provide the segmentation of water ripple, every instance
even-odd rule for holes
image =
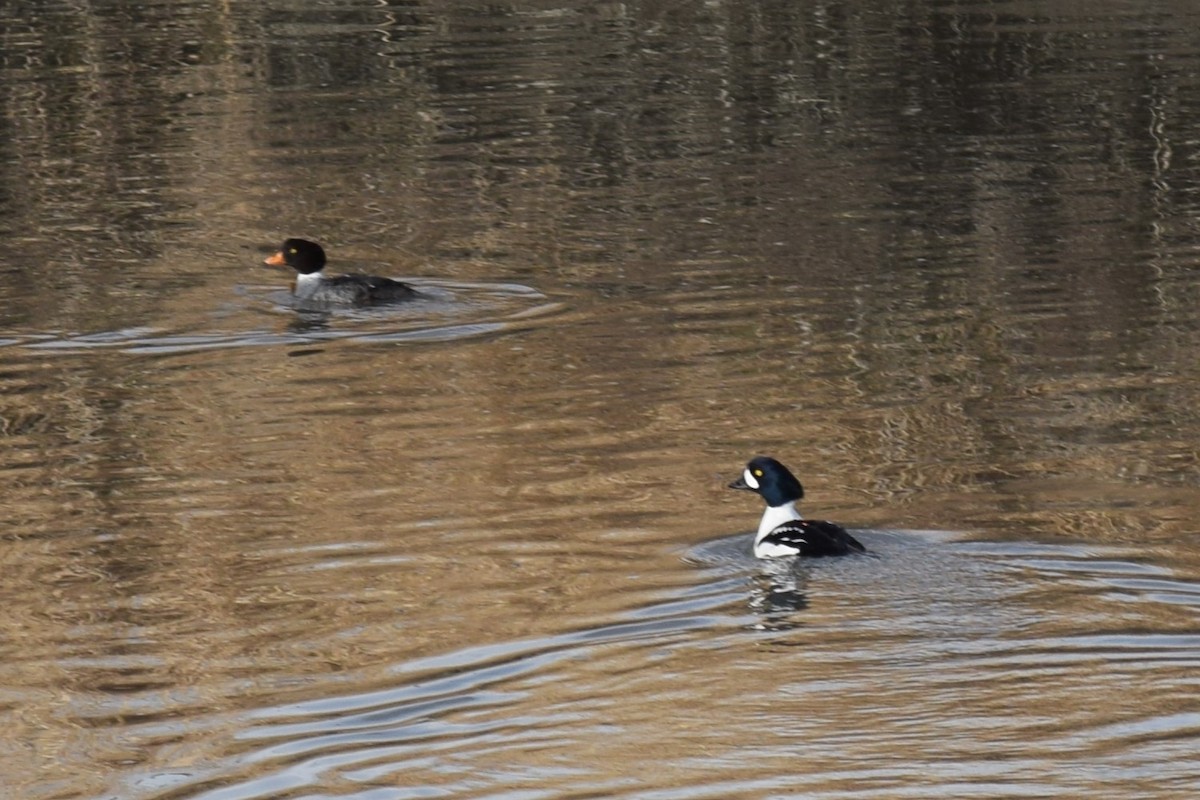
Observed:
[[[732,600],[725,588],[636,610],[630,619],[533,640],[504,642],[464,649],[401,664],[390,670],[404,682],[386,690],[306,701],[251,713],[237,739],[243,743],[269,741],[237,756],[238,768],[228,764],[219,767],[222,787],[205,790],[203,777],[176,784],[180,776],[158,776],[164,785],[175,784],[165,797],[186,796],[214,800],[276,796],[281,792],[319,784],[338,774],[352,782],[385,780],[410,770],[438,773],[470,784],[465,767],[454,767],[464,759],[534,751],[544,746],[561,746],[568,739],[603,734],[599,719],[614,700],[603,695],[590,698],[570,690],[575,699],[541,704],[532,713],[527,706],[535,688],[552,686],[564,679],[563,669],[581,660],[613,658],[618,651],[671,648],[696,644],[695,634],[736,626],[737,620],[717,612]],[[228,784],[228,776],[240,770],[266,773]],[[542,769],[520,768],[527,778],[546,777]],[[492,774],[488,780],[502,786],[504,776]],[[422,790],[410,787],[403,796],[419,796]]]
[[[244,292],[247,297],[273,314],[291,317],[286,331],[254,329],[249,318],[246,329],[216,332],[171,332],[166,329],[144,326],[82,334],[39,333],[8,337],[3,344],[24,346],[37,351],[73,354],[99,350],[115,350],[132,354],[166,355],[235,348],[289,346],[326,343],[345,340],[372,343],[432,343],[476,338],[531,326],[562,311],[566,306],[529,287],[516,284],[426,282],[419,284],[430,300],[393,306],[319,311],[292,308],[289,295],[273,290]]]

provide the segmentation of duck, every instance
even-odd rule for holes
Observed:
[[[389,278],[369,275],[349,274],[327,277],[321,273],[327,261],[325,251],[318,243],[299,238],[287,238],[278,251],[263,262],[269,266],[294,268],[297,274],[292,286],[292,293],[299,300],[307,304],[360,306],[390,303],[419,297],[419,293],[410,285]]]
[[[796,508],[797,503],[805,496],[802,485],[789,469],[776,459],[766,456],[756,456],[747,463],[740,477],[729,484],[729,488],[752,491],[760,495],[767,505],[754,539],[753,552],[756,557],[766,559],[792,556],[811,557],[839,556],[866,552],[866,548],[842,527],[832,522],[804,519]]]

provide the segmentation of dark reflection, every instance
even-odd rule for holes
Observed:
[[[297,309],[294,318],[287,323],[287,330],[291,333],[306,334],[327,331],[330,327],[331,313],[327,311],[321,311],[301,309]]]
[[[770,629],[778,629],[792,624],[789,620],[790,616],[808,607],[808,573],[801,559],[785,559],[763,560],[761,569],[752,579],[750,606],[753,611],[763,616],[763,624]]]

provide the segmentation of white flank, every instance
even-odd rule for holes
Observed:
[[[756,543],[754,547],[754,555],[759,558],[774,558],[790,556],[794,555],[800,552],[799,548],[779,543]]]

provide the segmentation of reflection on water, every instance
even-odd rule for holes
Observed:
[[[144,791],[209,798],[274,796],[319,785],[356,793],[408,796],[444,793],[537,792],[546,785],[585,785],[615,796],[642,797],[659,791],[711,797],[715,787],[734,796],[753,796],[770,788],[809,792],[844,781],[869,783],[877,797],[911,797],[913,780],[947,782],[967,793],[1070,795],[1082,786],[1106,785],[1112,774],[1143,781],[1150,791],[1193,786],[1195,762],[1174,760],[1140,776],[1156,745],[1180,758],[1178,739],[1193,730],[1196,715],[1187,709],[1198,645],[1193,633],[1167,633],[1171,621],[1190,626],[1200,594],[1195,580],[1174,580],[1178,600],[1190,595],[1188,612],[1178,616],[1126,582],[1148,571],[1115,548],[1039,545],[970,545],[897,532],[867,537],[886,557],[820,561],[803,576],[812,604],[786,624],[784,609],[757,605],[772,568],[746,562],[710,567],[694,587],[675,587],[590,627],[448,648],[390,666],[366,661],[311,688],[305,683],[275,687],[275,704],[226,719],[217,712],[200,712],[197,730],[231,728],[238,733],[222,740],[217,761],[176,771],[155,770],[134,782]],[[1157,618],[1159,631],[1120,629],[1120,617]],[[788,771],[801,748],[814,766]],[[937,587],[913,580],[937,568]],[[1161,694],[1137,688],[1175,686]]]
[[[361,342],[408,343],[449,341],[515,330],[535,319],[562,309],[560,303],[550,301],[537,290],[513,284],[494,285],[457,283],[451,288],[419,284],[430,298],[404,305],[319,311],[294,307],[287,295],[273,291],[269,300],[258,300],[288,317],[285,331],[264,331],[245,327],[234,332],[173,334],[147,327],[57,337],[43,333],[6,341],[10,344],[25,344],[32,349],[75,353],[97,348],[115,348],[127,353],[172,354],[201,350],[253,346],[277,346],[347,339]],[[226,311],[219,315],[222,326],[229,328],[259,324],[244,312],[237,316]]]
[[[928,3],[487,6],[337,3],[319,4],[13,5],[0,15],[0,206],[6,253],[0,264],[0,476],[7,520],[0,537],[0,707],[8,712],[0,764],[8,790],[29,798],[518,797],[1190,797],[1200,788],[1196,709],[1200,340],[1194,83],[1200,26],[1194,4],[1044,3],[1037,8]],[[804,509],[859,530],[873,556],[791,565],[748,558],[752,512],[723,489],[728,474],[758,452],[783,457],[811,490]],[[385,309],[305,313],[259,267],[261,246],[297,233],[329,242],[351,269],[418,279],[433,301]]]

